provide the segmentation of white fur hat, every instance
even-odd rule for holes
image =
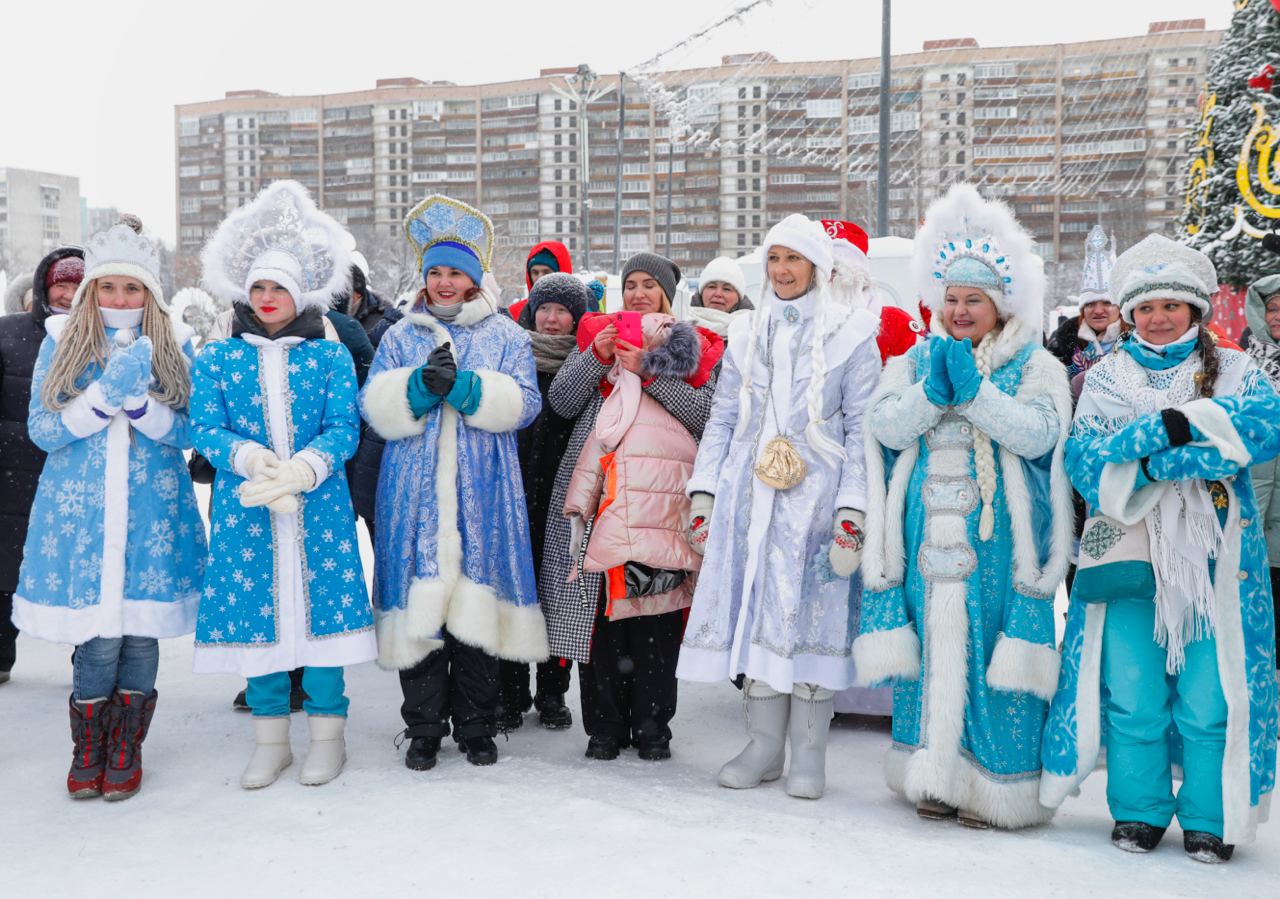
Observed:
[[[258,280],[272,280],[284,286],[292,296],[299,314],[309,308],[328,310],[333,296],[349,290],[351,259],[347,236],[339,224],[317,208],[304,187],[296,181],[283,180],[272,183],[254,200],[225,218],[202,252],[203,285],[216,297],[247,305],[251,285]]]
[[[942,308],[947,286],[967,286],[981,289],[990,296],[1002,320],[1019,319],[1039,332],[1043,327],[1044,270],[1042,261],[1034,252],[1034,240],[1019,224],[1009,208],[1002,202],[984,199],[972,185],[958,184],[930,206],[915,239],[913,265],[918,295],[934,314]]]
[[[1132,324],[1134,308],[1144,302],[1156,299],[1169,299],[1184,302],[1201,310],[1203,322],[1212,317],[1212,297],[1219,288],[1215,266],[1204,253],[1159,234],[1151,234],[1119,256],[1111,274],[1111,285],[1124,320]]]
[[[700,289],[704,288],[709,283],[718,281],[728,284],[734,288],[741,298],[746,295],[746,279],[741,267],[736,261],[727,257],[719,256],[708,263],[702,271],[699,278]]]
[[[72,302],[73,309],[81,301],[89,284],[99,278],[112,275],[136,279],[143,284],[152,295],[158,306],[167,314],[169,310],[160,283],[160,260],[158,248],[152,242],[136,232],[127,224],[119,223],[104,231],[94,234],[85,247],[85,274],[78,287]]]
[[[788,216],[769,230],[762,246],[766,258],[770,248],[774,246],[784,246],[801,254],[815,266],[823,283],[830,281],[833,264],[832,240],[819,222],[797,213]]]

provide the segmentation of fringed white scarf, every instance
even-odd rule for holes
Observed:
[[[1154,640],[1167,651],[1166,671],[1171,674],[1181,671],[1185,662],[1185,646],[1214,632],[1214,590],[1207,560],[1218,556],[1223,534],[1207,485],[1201,478],[1170,482],[1145,522],[1149,534],[1156,587]],[[1187,404],[1198,397],[1196,377],[1202,365],[1196,353],[1177,367],[1177,373],[1169,387],[1161,391],[1150,384],[1146,370],[1127,353],[1119,353],[1119,383],[1130,402],[1134,418]]]

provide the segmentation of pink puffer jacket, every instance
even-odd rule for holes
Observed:
[[[697,453],[697,444],[687,430],[653,398],[642,393],[636,418],[613,453],[607,453],[594,431],[581,451],[567,492],[564,514],[583,523],[593,522],[585,557],[580,559],[583,571],[610,572],[631,560],[656,568],[698,572],[702,559],[690,547],[685,533],[690,504],[685,492]],[[605,578],[610,600],[607,613],[611,619],[657,614],[689,607],[697,577],[691,576],[669,594],[625,599],[615,576]],[[573,547],[576,556],[583,554],[579,541]]]

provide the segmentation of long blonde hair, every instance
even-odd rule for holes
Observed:
[[[109,352],[105,329],[97,300],[96,278],[85,286],[84,292],[69,314],[41,389],[42,403],[52,411],[61,411],[88,386],[78,386],[76,382],[92,362],[105,367]],[[153,387],[149,395],[174,409],[186,409],[190,400],[191,384],[188,363],[177,342],[172,323],[149,290],[145,289],[141,333],[153,343],[152,364]]]

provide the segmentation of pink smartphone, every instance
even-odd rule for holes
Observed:
[[[622,311],[615,314],[614,323],[617,329],[617,339],[625,342],[633,347],[643,348],[642,314],[638,312],[632,312]]]

